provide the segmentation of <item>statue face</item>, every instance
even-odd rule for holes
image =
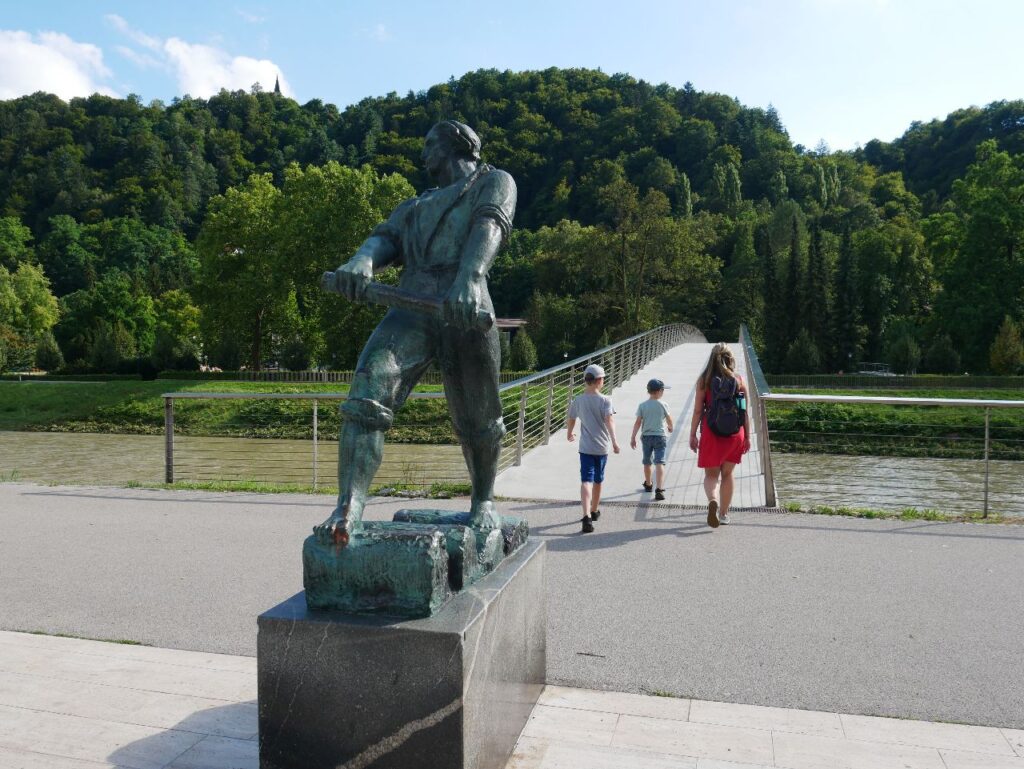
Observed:
[[[436,130],[432,129],[428,134],[426,138],[422,155],[422,159],[427,172],[433,176],[438,176],[444,167],[450,153],[447,141]]]

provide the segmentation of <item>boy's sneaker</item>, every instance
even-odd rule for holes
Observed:
[[[601,515],[601,511],[599,510],[595,510],[590,513],[590,518],[595,522],[599,519]]]
[[[644,482],[642,485],[645,492],[651,492],[653,489],[653,483],[648,483]]]
[[[728,513],[723,513],[720,517],[720,522],[722,525],[726,525],[730,524],[730,519]]]
[[[711,499],[708,504],[708,510],[707,523],[709,527],[716,528],[719,526],[720,522],[718,516],[718,512],[719,504],[717,500]]]
[[[655,489],[655,500],[659,501],[663,501],[665,498],[664,489]]]
[[[582,520],[582,533],[592,533],[594,530],[592,519],[589,517],[583,517]]]

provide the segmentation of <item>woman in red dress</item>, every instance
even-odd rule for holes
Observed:
[[[714,528],[730,522],[728,512],[734,489],[733,470],[750,447],[750,429],[748,413],[744,408],[741,425],[736,433],[726,436],[718,435],[710,429],[708,423],[708,414],[712,404],[712,393],[715,387],[734,385],[736,396],[740,403],[745,403],[745,386],[742,378],[736,372],[736,359],[725,343],[717,343],[712,351],[705,368],[696,384],[695,403],[690,432],[690,448],[698,454],[698,467],[705,470],[704,486],[708,501],[708,525]],[[698,423],[701,427],[699,439],[697,431]]]

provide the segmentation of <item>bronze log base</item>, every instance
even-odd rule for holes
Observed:
[[[315,536],[307,537],[303,549],[304,583],[307,604],[310,610],[325,610],[359,614],[382,614],[411,618],[427,617],[437,612],[453,593],[464,589],[495,569],[505,557],[520,548],[527,540],[528,524],[521,518],[503,516],[501,529],[481,530],[467,526],[470,514],[438,510],[399,510],[392,522],[364,521],[360,530],[353,533],[347,545],[325,544]]]

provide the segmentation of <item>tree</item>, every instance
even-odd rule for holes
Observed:
[[[956,350],[950,337],[944,333],[936,336],[932,343],[924,354],[923,361],[924,370],[930,373],[941,374],[952,374],[961,371],[960,356]]]
[[[1002,324],[990,348],[989,357],[991,370],[996,374],[1003,375],[1014,375],[1020,373],[1024,363],[1024,345],[1019,327],[1010,316],[1005,316]]]
[[[159,369],[189,370],[198,367],[200,355],[200,324],[201,314],[199,308],[194,305],[186,292],[180,289],[173,289],[162,294],[155,302],[155,330],[151,356],[153,364]]]
[[[894,372],[901,374],[915,374],[921,359],[921,354],[919,346],[911,333],[905,332],[898,335],[888,347],[887,360]]]
[[[34,359],[36,367],[48,372],[56,371],[64,367],[64,359],[56,340],[51,332],[45,332],[39,339],[36,346]]]
[[[1024,282],[1024,179],[1024,154],[1011,157],[1008,153],[998,151],[994,141],[984,141],[978,147],[976,162],[968,168],[966,176],[953,184],[953,197],[960,221],[959,249],[943,275],[941,292],[935,302],[942,329],[951,336],[957,348],[963,351],[964,363],[972,370],[986,367],[985,341],[995,337],[1005,317],[1020,315]]]
[[[840,247],[835,282],[834,336],[836,348],[836,368],[840,370],[852,371],[861,359],[866,331],[861,322],[861,307],[856,260],[854,256],[850,229],[846,228],[843,232]]]
[[[505,331],[499,332],[499,340],[501,367],[502,370],[512,370],[510,362],[511,350],[511,345],[509,339],[509,332]]]
[[[537,351],[532,341],[524,329],[521,328],[517,331],[511,347],[510,368],[515,371],[531,371],[535,369],[537,365]]]
[[[245,351],[251,370],[261,370],[264,347],[284,315],[289,286],[279,275],[279,256],[276,248],[274,227],[281,194],[273,185],[270,174],[252,176],[247,183],[211,200],[210,208],[197,244],[200,261],[200,270],[195,291],[202,314],[205,338],[213,347],[224,337],[234,336]]]
[[[785,361],[785,372],[793,374],[812,374],[821,372],[821,357],[818,349],[806,329],[801,328],[787,350]]]
[[[22,224],[18,218],[10,216],[2,216],[0,220],[0,265],[12,272],[16,271],[19,265],[24,262],[33,261],[34,255],[30,244],[33,239],[31,230]]]
[[[729,333],[738,335],[740,324],[746,323],[757,340],[763,339],[765,303],[764,273],[754,246],[753,222],[746,221],[738,224],[735,233],[735,240],[730,261],[723,274],[723,304],[721,312],[721,327]]]
[[[815,221],[811,229],[808,251],[808,262],[804,292],[806,328],[819,351],[827,360],[830,343],[830,313],[829,278],[822,241],[822,232],[819,222]]]
[[[805,317],[801,285],[801,244],[798,219],[794,217],[792,221],[792,225],[785,291],[785,305],[784,310],[787,321],[786,340],[794,340],[801,329],[806,333],[803,323]]]

